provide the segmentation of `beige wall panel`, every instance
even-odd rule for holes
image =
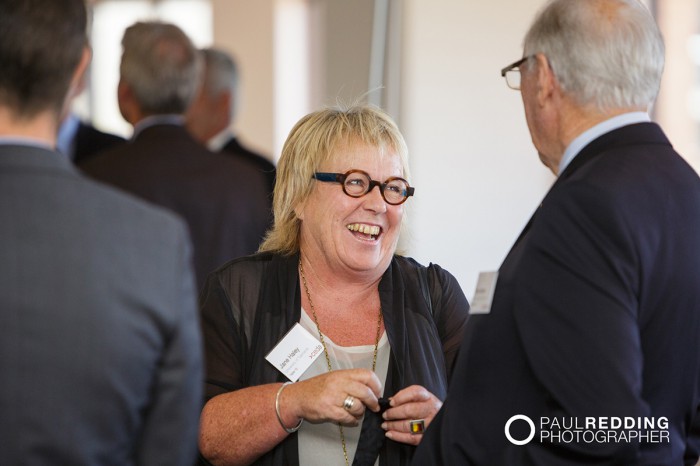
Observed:
[[[241,72],[242,99],[235,127],[236,131],[244,142],[254,148],[262,151],[272,159],[273,154],[274,90],[273,46],[274,0],[212,0],[214,23],[214,44],[227,50],[236,56]]]

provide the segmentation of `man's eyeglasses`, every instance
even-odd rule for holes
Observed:
[[[414,194],[415,188],[411,187],[405,179],[398,177],[390,177],[382,183],[371,179],[370,175],[364,171],[354,169],[343,174],[337,173],[329,173],[317,172],[311,177],[322,182],[336,182],[341,184],[344,193],[351,197],[357,198],[363,196],[368,193],[377,185],[383,198],[388,204],[395,205],[399,205],[405,202],[408,198]]]
[[[509,88],[516,90],[520,90],[521,80],[521,73],[520,66],[533,56],[529,55],[509,65],[501,70],[501,76],[504,77]]]

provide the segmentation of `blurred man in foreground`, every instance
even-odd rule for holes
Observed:
[[[54,149],[60,114],[70,89],[76,86],[89,60],[86,36],[86,12],[83,0],[3,0],[0,4],[0,228],[0,460],[0,465],[38,464],[85,465],[191,465],[196,457],[197,420],[201,401],[203,372],[190,248],[185,225],[173,215],[80,176],[68,159]]]

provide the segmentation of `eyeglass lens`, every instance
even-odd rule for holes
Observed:
[[[505,75],[506,80],[509,87],[515,90],[519,90],[521,82],[521,74],[518,68],[507,71]]]
[[[347,176],[343,185],[345,193],[353,197],[359,197],[367,193],[373,186],[372,180],[365,174],[361,172],[350,172]],[[383,191],[379,185],[383,197],[389,204],[398,204],[403,202],[407,195],[408,184],[404,181],[400,179],[390,179],[383,188]]]

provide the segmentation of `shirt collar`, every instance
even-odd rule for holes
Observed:
[[[35,147],[46,149],[54,153],[54,148],[49,145],[46,141],[29,137],[15,136],[0,136],[0,145],[17,145]]]
[[[233,138],[233,134],[230,129],[226,128],[208,140],[206,144],[210,151],[215,152],[220,152],[229,140]]]
[[[56,149],[64,155],[70,158],[73,157],[75,146],[75,137],[79,128],[80,120],[75,114],[69,114],[65,119],[60,126],[57,134]]]
[[[152,126],[159,125],[170,125],[183,126],[185,121],[184,116],[179,114],[165,114],[161,115],[154,115],[144,118],[134,125],[134,129],[132,139],[145,129]]]
[[[566,168],[581,150],[592,141],[605,134],[619,128],[632,124],[651,121],[649,115],[645,112],[632,112],[621,114],[606,120],[590,128],[582,133],[573,140],[566,149],[559,164],[558,174],[561,175]]]

